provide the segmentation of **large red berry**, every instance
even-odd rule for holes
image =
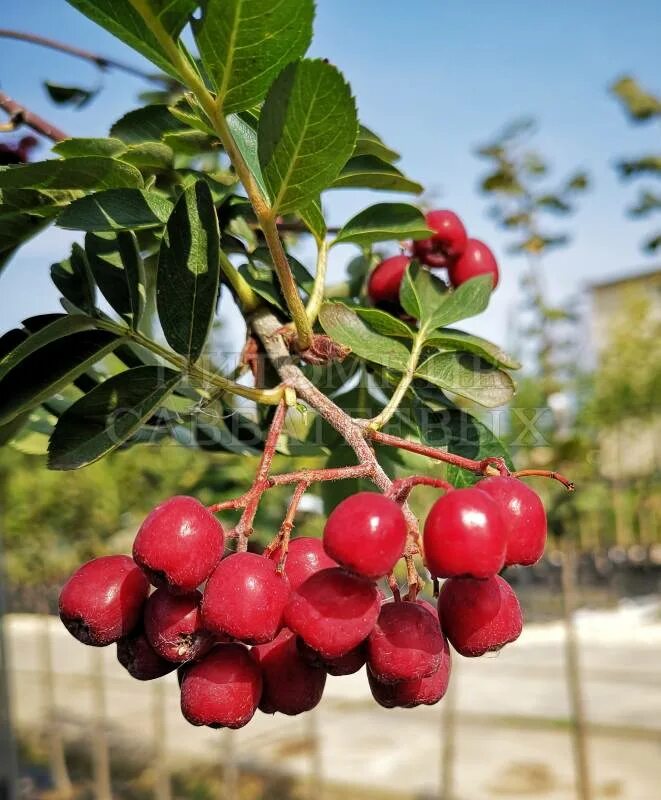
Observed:
[[[439,577],[470,576],[476,578],[487,578],[499,572],[504,564],[506,545],[506,530],[497,504],[490,495],[476,488],[465,488],[450,491],[434,503],[425,522],[424,535],[425,562],[432,575]]]
[[[262,693],[262,678],[259,666],[246,647],[237,643],[218,645],[199,661],[186,666],[181,675],[181,709],[184,716],[193,725],[236,729],[245,726],[254,715]]]
[[[323,535],[323,544],[327,554],[339,564],[352,572],[367,578],[377,579],[389,574],[403,553],[407,534],[407,524],[400,506],[393,500],[382,495],[370,492],[360,492],[345,499],[333,510],[327,520]]]
[[[131,633],[137,627],[149,587],[147,579],[129,556],[113,555],[98,558],[84,564],[70,577],[60,593],[59,610],[62,621],[71,634],[85,645],[106,646]]]
[[[140,527],[133,546],[133,556],[155,586],[166,588],[173,592],[190,593],[206,580],[221,558],[224,544],[224,532],[218,520],[195,497],[177,496],[164,502],[151,511]]]
[[[507,476],[493,476],[480,481],[478,487],[489,494],[498,504],[506,530],[507,542],[505,566],[518,565],[528,566],[534,564],[542,557],[546,543],[547,523],[545,509],[539,496],[519,479]]]
[[[278,573],[275,562],[256,554],[247,552],[238,552],[227,557],[221,562],[211,576],[205,589],[202,607],[203,626],[212,633],[224,633],[248,644],[258,644],[273,641],[283,625],[283,612],[290,595],[290,587],[286,575]]]
[[[307,578],[320,570],[337,566],[336,562],[326,554],[321,540],[310,537],[302,537],[290,540],[284,572],[288,579],[292,591],[297,589]],[[269,557],[278,565],[283,551],[279,546]]]
[[[443,655],[444,640],[437,617],[416,602],[393,602],[383,604],[376,624],[367,641],[367,662],[370,670],[380,682],[390,683],[421,678],[430,675],[438,669]]]
[[[434,236],[425,240],[414,241],[414,254],[421,262],[432,267],[446,267],[461,256],[466,248],[467,240],[466,230],[459,216],[450,210],[432,210],[426,216],[427,227],[436,232]]]
[[[449,273],[450,281],[455,288],[459,286],[472,278],[486,274],[491,274],[493,281],[494,290],[499,283],[499,271],[496,259],[490,248],[480,240],[469,238],[463,255],[449,266]]]
[[[323,658],[319,653],[311,648],[299,637],[297,644],[299,651],[304,659],[310,663],[324,669],[329,675],[336,676],[345,676],[353,674],[359,671],[366,664],[366,647],[364,642],[344,655],[336,658],[328,659]]]
[[[404,255],[398,255],[386,259],[376,266],[370,275],[368,282],[368,295],[375,305],[395,306],[399,304],[399,291],[406,270],[410,263],[410,258]]]
[[[198,658],[210,649],[214,642],[211,636],[203,629],[200,608],[202,594],[197,590],[185,595],[173,595],[163,589],[158,589],[148,598],[144,612],[144,626],[147,637],[154,650],[162,657],[172,662],[180,663]]]
[[[134,678],[141,681],[153,680],[163,676],[173,671],[177,668],[176,664],[161,658],[151,646],[143,630],[138,630],[128,636],[121,639],[117,642],[117,658],[119,662],[128,672]]]
[[[251,652],[262,670],[263,690],[259,706],[262,712],[272,714],[278,712],[291,716],[309,711],[317,705],[321,699],[326,681],[326,672],[323,668],[310,664],[298,651],[296,634],[284,628],[272,642],[254,647]]]
[[[375,624],[379,613],[381,602],[376,586],[368,580],[347,573],[338,567],[320,571],[309,578],[293,593],[285,611],[285,624],[325,659],[334,659],[345,655],[359,645],[369,635]]]
[[[443,631],[454,648],[463,656],[473,657],[501,649],[504,645],[517,639],[522,631],[522,615],[517,597],[507,582],[498,575],[485,580],[478,580],[467,578],[451,578],[442,585],[438,603],[439,615]]]

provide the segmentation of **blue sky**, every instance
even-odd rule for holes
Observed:
[[[630,71],[652,90],[661,91],[661,52],[657,44],[661,22],[661,4],[656,0],[579,0],[550,4],[518,0],[418,0],[408,3],[378,0],[319,0],[312,55],[327,57],[345,73],[357,96],[361,119],[403,154],[402,168],[437,194],[438,206],[454,208],[464,219],[471,234],[490,243],[499,257],[503,279],[488,311],[469,327],[502,343],[507,340],[508,320],[517,302],[518,276],[524,264],[506,253],[507,240],[486,214],[486,203],[476,190],[483,166],[471,151],[513,117],[532,115],[540,122],[537,143],[561,176],[579,166],[590,171],[594,184],[569,226],[574,236],[572,246],[548,258],[544,267],[550,292],[557,301],[575,293],[591,282],[655,266],[653,260],[640,254],[639,244],[650,224],[630,222],[623,212],[635,191],[617,181],[611,165],[618,155],[642,153],[658,146],[658,129],[631,126],[605,89],[615,76]],[[134,105],[143,83],[115,72],[103,76],[105,90],[93,104],[82,111],[68,111],[52,106],[40,84],[44,79],[91,87],[99,81],[97,70],[79,60],[21,43],[5,41],[0,44],[0,85],[3,90],[75,135],[104,135],[112,121]],[[71,234],[55,230],[30,243],[12,262],[0,280],[0,327],[4,330],[28,315],[57,309],[48,276],[48,265],[66,254]],[[146,62],[69,7],[65,0],[32,0],[28,3],[3,3],[1,26],[40,33],[140,65]],[[333,222],[339,223],[377,198],[366,193],[335,192],[327,204]],[[353,255],[350,248],[338,248],[331,268],[340,275],[344,262]]]

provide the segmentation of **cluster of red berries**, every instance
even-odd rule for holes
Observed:
[[[133,557],[118,555],[98,558],[80,567],[64,586],[60,598],[60,615],[67,629],[83,643],[100,647],[116,642],[118,659],[133,677],[143,681],[157,678],[179,668],[182,713],[192,724],[236,728],[248,723],[258,708],[267,713],[299,714],[313,708],[321,699],[327,675],[350,675],[365,666],[374,700],[386,708],[438,703],[448,687],[451,661],[449,645],[464,656],[480,656],[518,638],[523,625],[516,594],[498,574],[507,565],[530,565],[542,556],[546,535],[546,516],[538,495],[514,477],[488,477],[472,488],[450,490],[436,501],[426,519],[423,536],[426,566],[434,577],[445,578],[436,607],[416,598],[387,600],[376,582],[389,576],[406,549],[408,526],[400,504],[387,496],[363,491],[342,501],[328,517],[321,540],[302,536],[260,555],[250,552],[224,553],[224,530],[213,514],[193,497],[174,497],[154,509],[144,521],[134,542]]]
[[[469,238],[462,222],[457,214],[449,210],[435,210],[427,213],[426,222],[429,229],[436,232],[431,238],[413,242],[409,253],[388,258],[377,265],[370,275],[368,283],[368,295],[375,305],[391,308],[399,305],[399,289],[405,273],[413,258],[417,259],[420,263],[434,269],[446,269],[450,284],[455,288],[472,278],[485,274],[492,275],[494,289],[499,282],[499,270],[494,254],[488,246],[478,239]]]

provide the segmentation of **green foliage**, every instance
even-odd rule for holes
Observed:
[[[353,243],[365,246],[379,242],[397,240],[406,238],[421,239],[429,237],[433,232],[428,229],[424,216],[420,210],[410,205],[381,203],[370,207],[361,212],[348,221],[339,232],[333,243]]]

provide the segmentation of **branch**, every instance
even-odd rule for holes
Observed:
[[[17,126],[22,124],[26,125],[44,136],[56,142],[69,138],[68,134],[59,129],[55,126],[10,98],[10,97],[0,90],[0,108],[7,112],[12,123]]]

